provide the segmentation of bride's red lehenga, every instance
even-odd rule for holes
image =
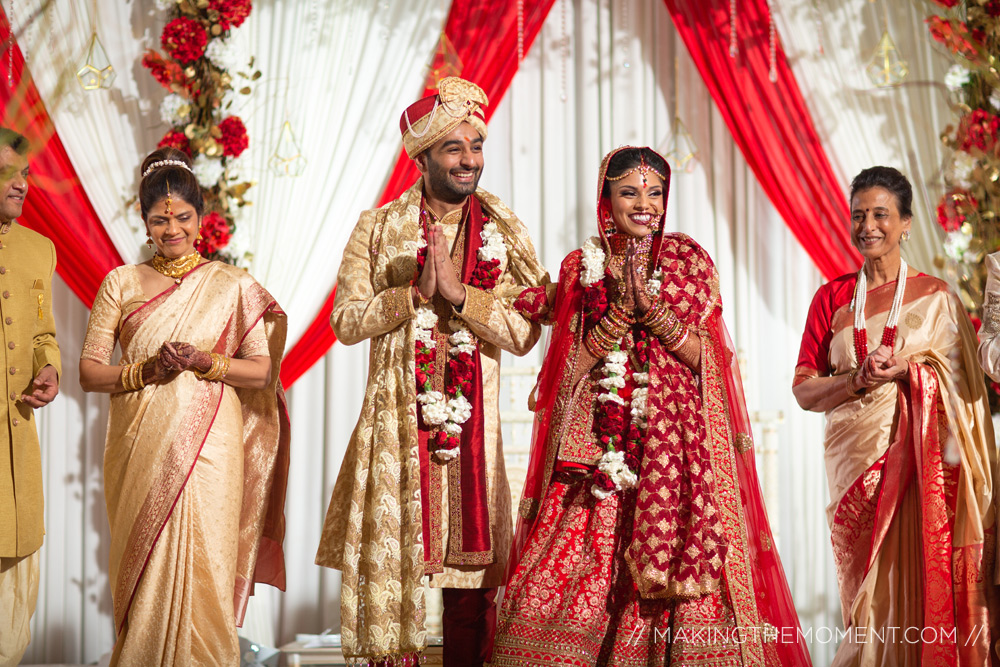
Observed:
[[[626,354],[625,414],[639,384],[634,374],[647,370],[645,429],[621,436],[639,477],[635,487],[612,493],[600,501],[593,492],[595,465],[606,451],[599,438],[607,426],[608,404],[600,401],[599,373],[591,373],[574,385],[572,372],[594,320],[593,311],[608,307],[589,295],[580,278],[584,271],[583,250],[576,250],[563,261],[555,294],[536,287],[523,293],[517,303],[523,311],[553,324],[553,331],[538,383],[533,443],[492,661],[493,667],[541,665],[675,666],[680,665],[769,665],[785,667],[811,664],[770,530],[756,474],[752,438],[734,349],[722,320],[718,276],[710,256],[688,236],[657,232],[649,250],[663,275],[658,297],[701,342],[701,372],[695,373],[642,324],[633,325],[620,344]],[[629,237],[599,229],[606,264],[617,261]],[[603,190],[608,163],[617,150],[603,159],[598,190]],[[664,201],[670,173],[664,181]]]

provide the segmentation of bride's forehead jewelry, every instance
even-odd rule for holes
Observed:
[[[631,174],[637,171],[640,173],[642,180],[642,188],[648,187],[647,178],[647,174],[650,172],[659,176],[662,181],[666,182],[666,176],[661,173],[645,162],[644,154],[640,154],[640,164],[625,172],[616,177],[606,176],[607,181],[618,181],[627,177]]]
[[[165,211],[166,215],[172,215],[172,203],[169,179],[166,182],[166,188]]]

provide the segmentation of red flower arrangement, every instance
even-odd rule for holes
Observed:
[[[211,12],[216,12],[218,16],[217,23],[222,30],[229,30],[240,26],[252,11],[252,4],[251,0],[209,0],[208,7],[211,17]]]
[[[970,60],[975,60],[984,48],[982,42],[983,36],[980,30],[970,30],[967,24],[961,21],[943,18],[935,15],[926,19],[929,30],[934,39],[949,48],[952,52],[957,53]]]
[[[492,289],[495,285],[501,274],[500,265],[500,261],[496,259],[492,259],[487,262],[479,261],[474,269],[470,279],[470,285],[481,289]]]
[[[185,153],[190,157],[192,154],[189,140],[185,134],[178,130],[172,130],[167,132],[157,145],[158,148],[167,147],[173,147]]]
[[[211,212],[202,218],[200,231],[202,238],[195,242],[195,246],[200,253],[205,256],[218,252],[228,244],[231,238],[229,224],[223,216],[216,212]]]
[[[181,63],[189,63],[203,57],[207,44],[208,36],[203,26],[196,20],[184,17],[178,17],[167,24],[161,37],[162,48],[173,58]]]
[[[143,55],[142,64],[162,86],[172,91],[176,87],[186,89],[186,77],[183,72],[183,68],[176,62],[164,58],[157,52],[150,50]]]
[[[985,153],[993,151],[996,146],[1000,129],[1000,118],[983,109],[977,109],[962,117],[956,135],[956,140],[960,149],[969,152],[971,148],[976,148]]]
[[[967,218],[965,213],[974,213],[977,209],[978,203],[974,197],[966,190],[956,188],[947,192],[941,199],[937,208],[937,222],[947,232],[958,231]]]
[[[1000,0],[990,0],[982,7],[988,15],[992,17],[996,17],[1000,16]]]
[[[219,123],[218,128],[221,134],[219,141],[223,148],[223,155],[230,157],[237,157],[247,148],[249,143],[246,129],[244,124],[240,118],[236,116],[230,116]]]
[[[582,298],[582,305],[584,316],[584,327],[591,328],[596,325],[604,315],[608,307],[607,290],[603,281],[596,281],[585,288]]]
[[[951,8],[956,6],[960,0],[933,0],[935,3],[947,8]]]

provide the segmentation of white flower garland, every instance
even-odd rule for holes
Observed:
[[[580,282],[582,286],[587,287],[603,279],[605,270],[606,255],[604,251],[599,237],[591,237],[586,241],[582,247],[582,262],[583,270],[581,273]]]
[[[461,394],[449,396],[437,391],[420,391],[417,397],[424,423],[433,427],[438,427],[449,435],[460,435],[463,424],[471,418],[472,404]],[[480,261],[496,260],[502,263],[507,256],[507,247],[502,234],[494,221],[484,225],[481,235],[482,244],[476,255]],[[476,338],[460,320],[453,318],[448,323],[453,333],[448,338],[450,344],[449,355],[470,362],[477,348]],[[415,340],[421,342],[429,349],[435,349],[434,330],[438,322],[438,317],[429,303],[418,307],[414,316]],[[434,455],[440,462],[447,462],[459,456],[460,450],[457,446],[450,449],[439,449],[434,451]],[[417,250],[426,247],[427,243],[422,225],[418,225]]]
[[[663,272],[662,268],[658,266],[646,283],[647,293],[652,297],[657,297],[661,291],[663,280]]]

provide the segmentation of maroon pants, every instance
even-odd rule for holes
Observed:
[[[491,657],[496,623],[496,588],[466,589],[443,588],[443,659],[444,667],[480,667]]]

